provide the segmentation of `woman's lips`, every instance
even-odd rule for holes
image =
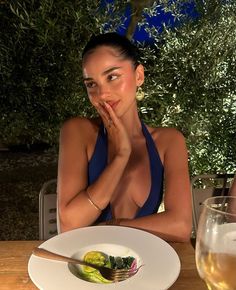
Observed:
[[[106,102],[112,107],[113,111],[117,106],[119,102],[120,101],[115,101],[117,102]]]

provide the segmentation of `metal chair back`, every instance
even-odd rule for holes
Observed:
[[[57,223],[57,196],[56,189],[57,179],[51,179],[43,184],[39,194],[39,239],[42,240],[46,240],[58,234]]]
[[[235,174],[202,174],[204,175],[199,175],[194,177],[191,181],[192,193],[193,218],[193,235],[196,236],[196,235],[198,224],[199,219],[202,209],[203,202],[208,198],[214,196],[216,196],[227,195],[229,191],[230,185],[233,179],[234,175]]]

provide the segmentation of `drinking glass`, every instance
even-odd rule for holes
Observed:
[[[199,275],[203,279],[210,290],[236,290],[236,197],[230,196],[221,196],[219,197],[212,197],[205,200],[203,204],[203,208],[200,217],[198,227],[196,245],[196,263]]]

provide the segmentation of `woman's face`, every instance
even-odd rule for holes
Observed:
[[[143,83],[144,75],[142,65],[139,65],[135,70],[131,60],[122,58],[117,50],[108,46],[100,46],[93,51],[93,52],[86,55],[83,61],[83,73],[84,81],[90,101],[96,107],[100,104],[102,105],[104,101],[110,105],[116,113],[118,117],[122,116],[130,107],[135,101],[136,88]]]

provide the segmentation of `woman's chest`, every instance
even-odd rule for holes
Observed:
[[[149,195],[151,187],[151,176],[149,156],[145,147],[143,150],[138,150],[130,156],[130,158],[114,194],[114,202],[119,203],[133,203],[139,207],[142,207]]]

